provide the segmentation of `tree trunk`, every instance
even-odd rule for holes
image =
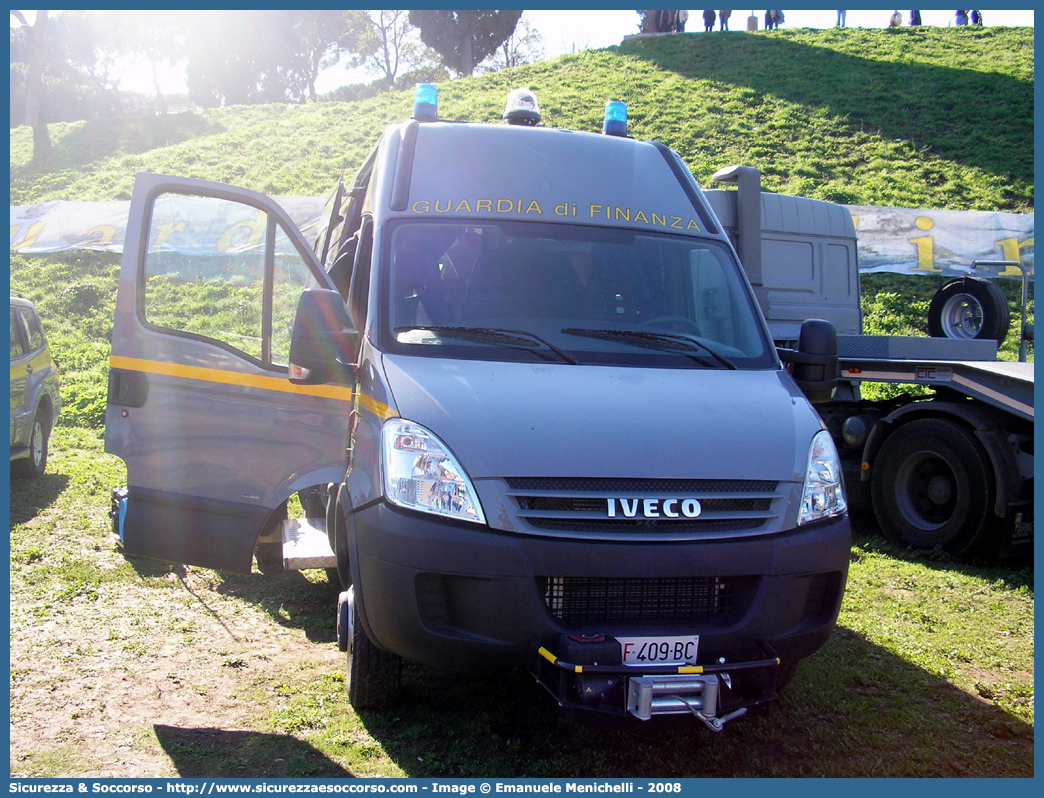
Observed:
[[[168,106],[159,84],[156,61],[151,60],[158,114],[165,115],[168,113]]]
[[[42,120],[40,113],[43,99],[43,75],[45,63],[45,38],[48,10],[39,10],[35,22],[30,30],[29,43],[29,63],[27,73],[25,123],[33,127],[33,139],[34,143],[33,162],[39,166],[46,166],[51,161],[52,149],[46,122]]]

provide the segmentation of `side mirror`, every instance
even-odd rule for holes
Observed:
[[[360,336],[348,314],[341,296],[336,291],[327,289],[308,289],[303,292],[299,301],[291,341],[289,375],[291,383],[312,385],[334,382],[352,382],[352,368],[357,359],[360,341]]]
[[[797,350],[779,348],[778,352],[783,361],[792,364],[791,373],[797,385],[813,404],[829,401],[833,397],[838,379],[838,355],[836,329],[831,322],[820,319],[807,319],[802,324],[799,336],[799,345]]]

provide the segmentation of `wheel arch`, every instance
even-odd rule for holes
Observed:
[[[922,419],[936,419],[954,421],[970,429],[984,449],[990,462],[994,477],[995,493],[994,514],[1001,518],[1006,517],[1009,502],[1018,498],[1022,481],[1015,453],[1009,442],[998,414],[976,405],[939,401],[912,403],[899,408],[876,422],[863,449],[861,481],[868,481],[874,469],[879,452],[886,439],[904,425],[912,421]]]

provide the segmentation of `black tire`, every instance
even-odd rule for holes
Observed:
[[[354,602],[351,602],[349,612],[350,619],[348,632],[349,644],[347,654],[346,685],[350,702],[356,710],[364,709],[381,710],[389,708],[395,702],[401,678],[401,658],[377,648],[370,640],[354,615]],[[354,591],[350,586],[347,591]]]
[[[283,557],[282,546],[281,542],[257,542],[254,553],[259,571],[266,574],[283,571]],[[265,537],[279,531],[283,521],[287,520],[287,507],[285,502],[273,512],[261,533],[260,538]]]
[[[875,514],[883,534],[893,542],[920,549],[930,549],[939,546],[952,555],[959,556],[967,552],[981,540],[992,524],[995,489],[991,466],[988,456],[971,431],[959,424],[935,419],[920,419],[901,426],[886,439],[875,459],[870,481]]]
[[[11,462],[11,471],[14,476],[25,479],[35,479],[40,477],[44,474],[47,461],[49,436],[51,429],[50,420],[46,410],[41,408],[35,413],[29,444],[29,457]]]
[[[348,590],[352,584],[352,579],[348,546],[346,523],[342,512],[335,499],[331,503],[333,507],[333,511],[327,515],[328,530],[331,545],[336,561],[336,571],[341,590]]]
[[[992,339],[1001,344],[1006,337],[1010,326],[1010,311],[1007,300],[1002,291],[990,281],[973,277],[965,277],[948,281],[934,295],[929,306],[928,323],[930,336],[965,340],[976,339]]]

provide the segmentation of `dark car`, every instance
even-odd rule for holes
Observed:
[[[43,475],[46,465],[49,435],[60,410],[59,373],[51,357],[50,350],[35,308],[31,302],[15,292],[11,292],[10,335],[11,366],[10,377],[11,407],[11,471],[14,477],[35,478]]]

